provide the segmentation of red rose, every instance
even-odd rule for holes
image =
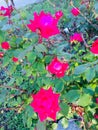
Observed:
[[[13,62],[17,62],[18,60],[18,58],[17,57],[13,57],[12,60]]]
[[[60,11],[56,12],[55,17],[53,17],[50,13],[46,13],[43,11],[41,11],[39,15],[35,12],[34,15],[34,20],[30,20],[30,24],[27,25],[29,29],[33,32],[38,32],[36,33],[40,34],[41,37],[45,38],[49,38],[49,37],[60,33],[60,32],[57,26],[59,20],[62,16],[64,14]]]
[[[80,12],[79,8],[73,8],[72,7],[71,12],[74,16],[78,16],[80,13]]]
[[[4,55],[4,53],[2,52],[0,52],[0,57],[1,59]]]
[[[98,39],[96,40],[92,43],[92,48],[91,46],[90,50],[93,54],[98,55]]]
[[[60,112],[59,102],[59,98],[60,94],[54,93],[52,89],[52,87],[51,87],[47,90],[46,90],[42,88],[41,88],[39,92],[33,95],[32,94],[33,99],[32,103],[29,105],[35,110],[33,111],[37,112],[39,117],[41,121],[43,121],[49,117],[53,119],[54,120],[56,120],[56,114],[59,110]]]
[[[2,42],[1,45],[2,48],[6,50],[10,49],[10,44],[7,42]]]
[[[98,98],[96,98],[96,102],[98,105]]]
[[[11,6],[9,6],[6,8],[2,6],[1,5],[0,12],[1,17],[2,16],[6,16],[10,17],[13,10],[13,7]]]
[[[60,10],[61,11],[57,11],[55,14],[55,16],[58,20],[59,19],[63,16],[63,12]]]
[[[98,114],[94,114],[94,118],[97,119],[98,119]]]
[[[79,33],[75,33],[71,36],[70,37],[70,41],[71,43],[76,42],[82,42],[83,40],[82,35]]]
[[[50,73],[54,74],[59,78],[64,77],[65,73],[69,67],[68,63],[66,62],[62,62],[59,60],[58,60],[57,56],[56,58],[54,58],[51,62],[46,68]]]

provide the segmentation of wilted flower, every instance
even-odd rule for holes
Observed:
[[[10,50],[10,44],[7,42],[2,42],[1,45],[2,49],[8,50],[9,48]]]
[[[98,119],[98,114],[94,114],[94,118],[97,119]]]
[[[56,56],[46,68],[49,72],[56,75],[56,77],[60,78],[63,77],[64,77],[65,73],[69,67],[69,64],[66,62],[64,62],[60,61]]]
[[[4,53],[2,52],[0,52],[0,57],[1,59],[4,55]]]
[[[71,12],[74,16],[78,16],[80,13],[80,12],[79,8],[73,8],[72,7]]]
[[[13,7],[11,6],[5,7],[1,6],[0,11],[0,16],[6,16],[10,17],[13,10]]]
[[[90,50],[93,54],[98,55],[98,39],[96,40],[92,43],[92,48],[91,46]]]
[[[96,102],[98,105],[98,98],[96,98]]]
[[[70,42],[73,43],[78,42],[82,42],[83,40],[82,35],[79,33],[75,33],[71,36],[70,37]]]
[[[62,11],[60,11],[56,12],[55,17],[53,17],[50,13],[46,13],[43,11],[41,11],[39,15],[35,12],[34,15],[34,20],[30,20],[30,24],[27,25],[29,29],[33,32],[37,32],[41,37],[45,38],[49,38],[49,37],[60,33],[60,32],[57,26],[59,20],[62,16],[63,15]]]
[[[33,95],[32,94],[33,99],[32,104],[31,102],[30,106],[33,107],[34,111],[37,112],[39,117],[41,121],[43,121],[49,117],[53,119],[54,120],[56,120],[56,115],[59,110],[60,112],[59,102],[59,98],[60,94],[54,93],[52,89],[52,87],[51,87],[47,90],[46,90],[42,88],[41,88],[39,92]]]
[[[13,62],[17,62],[18,60],[18,58],[17,57],[13,57],[12,60]]]

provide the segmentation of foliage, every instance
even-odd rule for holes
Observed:
[[[91,54],[90,48],[94,40],[96,40],[98,32],[98,1],[94,0],[86,2],[82,4],[83,0],[66,0],[65,2],[62,0],[61,1],[57,0],[47,0],[39,4],[31,5],[20,10],[14,10],[12,14],[11,18],[4,17],[0,16],[0,44],[5,41],[9,42],[11,47],[10,49],[5,51],[0,46],[0,52],[4,52],[4,56],[0,60],[0,114],[1,112],[0,124],[1,130],[8,130],[12,129],[21,130],[35,130],[35,126],[37,130],[42,130],[46,129],[53,130],[55,129],[55,123],[57,127],[58,121],[62,119],[66,122],[71,118],[77,117],[77,124],[85,130],[98,130],[98,119],[93,118],[95,113],[98,113],[98,105],[96,102],[96,97],[98,97],[98,55]],[[60,93],[60,103],[61,111],[57,115],[57,120],[55,121],[50,120],[50,119],[43,123],[39,121],[37,114],[33,110],[29,104],[30,104],[32,100],[31,95],[37,93],[41,87],[48,89],[51,85],[55,92]],[[43,9],[45,12],[49,12],[53,15],[56,11],[61,10],[64,14],[60,21],[58,25],[60,30],[60,34],[53,36],[48,39],[44,39],[40,45],[38,42],[38,35],[30,31],[27,27],[30,19],[33,19],[33,12],[41,13],[39,12]],[[64,77],[58,78],[54,75],[50,74],[46,69],[46,67],[56,55],[61,61],[63,59],[69,63],[69,68],[66,73]],[[70,36],[76,32],[82,33],[83,42],[78,42],[70,43]],[[72,15],[71,10],[74,7],[78,7],[80,10],[80,14],[76,17]],[[13,62],[12,57],[17,57],[19,62]],[[10,24],[8,23],[10,19]]]

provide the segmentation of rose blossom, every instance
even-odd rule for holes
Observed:
[[[46,68],[49,72],[56,75],[56,77],[60,78],[63,77],[64,77],[65,73],[69,67],[69,64],[66,62],[64,62],[60,61],[56,56]]]
[[[92,48],[91,46],[90,50],[93,54],[98,55],[98,39],[96,39],[92,44]]]
[[[33,99],[33,100],[30,105],[34,110],[36,112],[37,112],[41,122],[42,121],[43,121],[49,117],[53,119],[54,120],[56,120],[56,115],[59,110],[60,112],[59,102],[59,98],[60,94],[54,93],[52,89],[52,87],[51,87],[47,90],[46,90],[43,88],[40,89],[36,94],[32,95]]]
[[[4,55],[4,53],[2,52],[0,52],[0,57],[1,59]]]
[[[98,98],[96,98],[96,104],[98,104]]]
[[[70,37],[70,41],[71,43],[76,42],[82,42],[83,40],[81,33],[75,33],[71,36]]]
[[[94,114],[94,118],[97,119],[98,119],[98,114]]]
[[[79,8],[73,8],[72,7],[71,12],[74,16],[78,16],[80,13],[80,12]]]
[[[34,20],[30,20],[30,24],[27,25],[28,28],[33,32],[37,32],[41,37],[45,38],[49,38],[49,37],[60,33],[60,32],[57,26],[59,19],[63,16],[63,12],[61,11],[59,11],[55,13],[55,17],[53,17],[50,13],[46,13],[43,11],[41,11],[40,14],[37,14],[35,11],[34,16]]]
[[[9,48],[10,50],[10,44],[7,42],[2,42],[1,45],[2,49],[8,50]]]
[[[1,5],[0,12],[0,16],[6,16],[10,17],[13,10],[13,7],[11,6],[9,6],[6,8],[2,6]]]
[[[13,57],[12,60],[13,62],[17,62],[18,60],[18,58],[17,57]]]

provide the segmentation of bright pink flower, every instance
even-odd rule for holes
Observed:
[[[13,62],[17,62],[18,60],[18,58],[17,57],[13,57],[12,60]]]
[[[10,44],[7,42],[2,42],[1,45],[2,48],[6,50],[10,49]]]
[[[60,33],[60,32],[57,26],[59,20],[62,16],[62,12],[60,11],[61,12],[56,12],[55,17],[53,17],[50,13],[46,13],[43,11],[41,11],[39,15],[35,12],[34,15],[34,20],[30,20],[30,24],[27,25],[29,29],[33,32],[38,32],[41,36],[41,37],[45,38],[49,38],[49,37]]]
[[[71,43],[76,42],[82,42],[83,40],[83,39],[80,33],[75,33],[71,36],[70,37],[70,41]]]
[[[97,119],[98,119],[98,114],[94,114],[94,118]]]
[[[0,16],[6,16],[10,17],[13,10],[13,8],[14,7],[10,6],[7,8],[6,8],[2,6],[1,5],[0,12]]]
[[[46,68],[49,72],[56,75],[56,77],[60,78],[63,77],[64,77],[65,73],[69,67],[69,64],[66,62],[62,62],[59,60],[58,59],[56,56]]]
[[[80,12],[79,8],[73,8],[72,7],[71,12],[74,16],[78,16],[80,13]]]
[[[59,19],[63,16],[63,12],[60,10],[61,11],[57,11],[55,14],[55,16],[58,20]]]
[[[1,59],[4,55],[4,53],[2,52],[0,52],[0,57]]]
[[[98,98],[96,98],[96,102],[98,105]]]
[[[60,94],[54,93],[52,89],[52,87],[51,87],[47,90],[46,90],[42,88],[41,88],[39,92],[33,95],[32,94],[33,99],[32,103],[29,105],[35,110],[33,111],[37,112],[39,117],[41,121],[43,121],[49,117],[53,119],[54,120],[56,120],[56,114],[59,110],[60,112],[59,102],[59,98]]]
[[[92,48],[91,46],[90,50],[93,54],[98,55],[98,39],[96,40],[92,43]]]

